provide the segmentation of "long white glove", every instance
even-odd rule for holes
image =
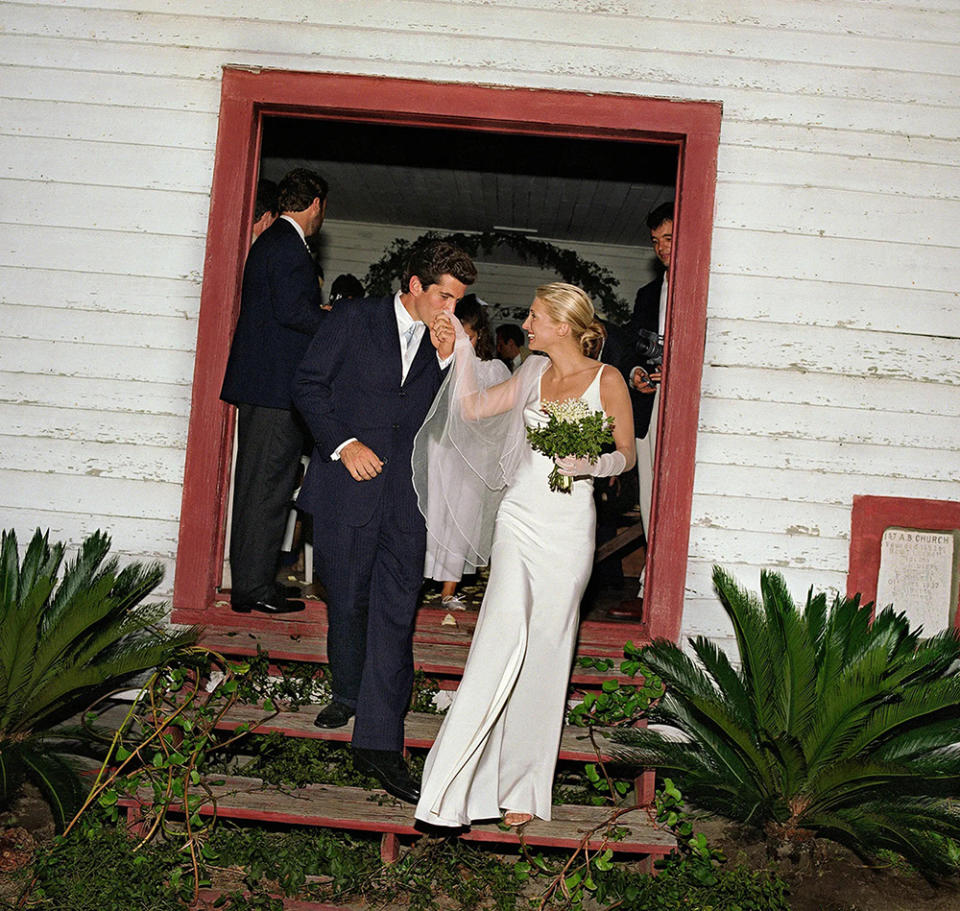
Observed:
[[[626,465],[626,457],[619,450],[608,453],[601,454],[595,462],[591,462],[589,459],[570,456],[554,458],[560,474],[573,477],[582,476],[605,477],[617,475],[623,472]]]

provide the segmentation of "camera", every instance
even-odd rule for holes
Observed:
[[[635,331],[635,352],[640,362],[645,364],[650,368],[655,367],[659,368],[662,364],[663,356],[663,346],[656,332],[638,327]]]

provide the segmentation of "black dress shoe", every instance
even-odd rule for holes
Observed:
[[[388,793],[406,802],[416,804],[420,797],[420,787],[418,782],[414,780],[400,752],[353,748],[353,766],[359,771],[373,776]]]
[[[337,701],[332,701],[319,712],[313,723],[315,727],[327,729],[338,728],[345,726],[354,714],[354,710],[345,704]]]
[[[234,612],[247,613],[254,611],[272,614],[283,614],[304,611],[304,603],[286,598],[272,598],[268,600],[246,601],[232,603],[231,608]]]

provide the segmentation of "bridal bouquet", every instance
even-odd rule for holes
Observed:
[[[571,456],[590,459],[592,463],[598,458],[604,445],[613,442],[612,426],[614,421],[599,411],[592,411],[583,399],[568,399],[561,401],[542,403],[542,411],[549,416],[547,423],[543,427],[527,428],[527,438],[533,449],[552,459],[560,457]],[[574,478],[561,474],[556,464],[548,476],[549,490],[570,493]]]

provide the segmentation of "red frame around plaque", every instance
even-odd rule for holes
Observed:
[[[888,527],[901,527],[927,531],[946,531],[960,528],[960,502],[907,498],[871,496],[856,496],[853,501],[847,592],[848,598],[859,592],[864,603],[875,601],[880,564],[882,535]],[[954,627],[960,626],[960,601],[954,614]]]
[[[676,224],[671,293],[684,306],[670,309],[665,364],[673,370],[661,394],[661,409],[670,408],[671,420],[661,423],[653,497],[652,546],[647,560],[646,615],[650,634],[676,640],[681,628],[694,474],[721,105],[716,103],[326,74],[224,68],[185,468],[172,617],[176,622],[201,622],[214,601],[221,574],[233,423],[232,411],[218,397],[239,303],[239,289],[254,200],[264,115],[428,126],[542,136],[598,138],[674,145],[678,152]]]

